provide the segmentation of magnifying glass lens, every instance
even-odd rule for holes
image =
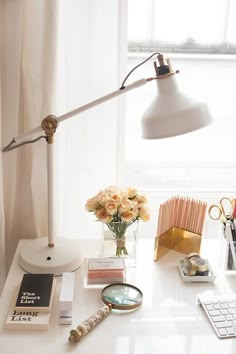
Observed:
[[[102,300],[105,304],[109,304],[112,305],[112,309],[127,310],[135,309],[141,305],[143,296],[141,290],[132,285],[124,283],[115,283],[117,284],[113,284],[109,285],[103,289],[102,294]]]

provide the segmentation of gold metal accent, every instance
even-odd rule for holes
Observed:
[[[157,261],[171,250],[173,250],[184,254],[188,254],[193,252],[200,253],[201,238],[200,234],[193,233],[186,230],[181,229],[174,227],[163,234],[155,238],[154,255],[154,260]]]
[[[70,335],[68,339],[70,343],[72,343],[79,342],[82,336],[83,336],[82,331],[77,329],[74,329],[70,331]]]
[[[58,124],[56,118],[56,116],[52,115],[50,115],[43,119],[43,120],[41,124],[42,129],[44,130],[47,138],[47,142],[48,144],[52,144],[53,142],[53,136],[56,131],[57,125]]]
[[[157,66],[157,62],[155,60],[154,65],[154,66],[156,73],[156,79],[163,79],[169,76],[173,75],[180,72],[179,71],[179,70],[174,71],[171,65],[170,59],[165,57],[163,54],[160,54],[156,57],[158,58],[159,66]],[[164,74],[161,74],[160,72],[160,68],[163,67],[168,67],[169,72]],[[149,81],[151,81],[151,78],[150,78],[146,80]]]
[[[177,70],[175,71],[170,73],[164,74],[166,75],[161,75],[153,77],[150,77],[145,80],[148,82],[155,80],[160,80],[176,74],[180,72]]]

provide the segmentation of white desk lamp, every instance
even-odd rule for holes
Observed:
[[[192,99],[179,90],[175,76],[176,72],[172,70],[169,59],[165,62],[163,55],[159,53],[154,53],[130,71],[121,85],[120,89],[74,110],[59,117],[50,115],[43,119],[41,126],[37,127],[30,131],[14,138],[3,150],[5,152],[26,144],[35,142],[44,137],[47,142],[47,167],[48,189],[48,237],[44,237],[31,240],[26,245],[21,251],[19,259],[20,266],[26,271],[32,273],[52,273],[59,275],[67,271],[73,271],[81,266],[83,259],[80,251],[79,240],[56,237],[56,222],[54,212],[54,199],[55,192],[54,188],[53,143],[53,136],[56,131],[57,125],[63,121],[90,109],[100,104],[141,86],[152,80],[156,80],[158,89],[158,93],[151,104],[142,117],[142,122],[143,138],[148,139],[158,139],[187,133],[203,127],[211,123],[212,119],[206,104]],[[141,79],[127,86],[123,86],[131,73],[137,68],[153,57],[154,55],[158,55],[159,67],[154,61],[154,65],[156,72],[156,76],[145,79]],[[45,135],[29,141],[28,139],[36,134],[40,134],[44,131]]]

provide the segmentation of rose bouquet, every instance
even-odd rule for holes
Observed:
[[[149,209],[148,208],[146,195],[138,192],[135,188],[128,187],[124,188],[113,186],[100,191],[99,193],[88,200],[85,207],[89,212],[93,212],[98,220],[106,224],[108,228],[112,231],[115,238],[117,246],[116,251],[116,256],[127,255],[128,253],[125,244],[125,232],[130,225],[139,220],[146,222],[150,219]]]

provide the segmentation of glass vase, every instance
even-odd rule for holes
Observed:
[[[130,223],[132,224],[120,222],[112,222],[104,226],[104,237],[102,243],[102,257],[120,257],[124,259],[125,266],[135,266],[136,262],[136,250],[137,246],[138,226],[138,222]]]

